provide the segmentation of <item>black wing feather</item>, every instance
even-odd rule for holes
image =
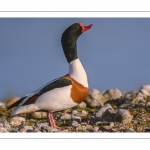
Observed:
[[[57,80],[47,85],[42,89],[40,90],[38,94],[39,96],[42,95],[42,94],[47,92],[56,88],[59,88],[71,85],[73,83],[71,81],[65,78],[62,77]]]
[[[14,103],[7,108],[7,110],[8,110],[19,105],[27,96],[26,96],[24,97],[23,97],[19,100]]]

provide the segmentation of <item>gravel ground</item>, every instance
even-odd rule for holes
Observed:
[[[112,89],[105,91],[107,92],[102,93],[96,89],[91,89],[93,90],[89,90],[89,94],[85,101],[81,103],[76,107],[59,112],[54,112],[54,117],[58,126],[63,128],[61,131],[58,130],[49,126],[47,122],[46,113],[44,112],[37,112],[29,114],[22,114],[15,116],[11,118],[8,117],[13,109],[7,111],[7,106],[14,102],[11,98],[5,102],[0,102],[0,132],[19,132],[17,133],[24,132],[150,132],[150,96],[145,94],[141,92],[137,92],[123,93],[117,89]]]

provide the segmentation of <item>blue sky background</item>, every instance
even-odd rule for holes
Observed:
[[[87,73],[89,82],[89,89],[95,88],[102,92],[112,88],[117,88],[124,92],[138,90],[143,85],[150,84],[150,18],[28,18],[0,18],[0,101],[7,97],[14,96],[19,96],[21,97],[30,92],[35,90],[50,81],[67,73],[68,73],[68,65],[62,50],[60,39],[63,32],[70,25],[77,22],[82,22],[86,25],[93,24],[93,28],[80,36],[77,43],[78,51],[78,55]]]

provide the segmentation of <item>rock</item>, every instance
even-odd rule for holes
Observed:
[[[105,125],[101,127],[103,128],[102,129],[107,131],[113,128],[112,127],[112,126]]]
[[[25,118],[16,116],[17,117],[14,117],[10,118],[10,124],[14,126],[22,125],[20,124],[23,122],[25,122]]]
[[[66,120],[71,119],[71,116],[67,113],[65,113],[61,115],[60,119],[62,120]]]
[[[121,109],[123,109],[134,108],[135,104],[130,104],[124,103],[118,107]]]
[[[145,103],[140,102],[139,104],[138,102],[138,107],[145,107],[146,106]]]
[[[86,106],[93,107],[91,108],[96,107],[103,106],[104,104],[104,102],[102,94],[96,89],[92,89],[91,91],[90,89],[87,97],[84,102],[88,105]]]
[[[118,109],[117,113],[116,114],[113,119],[115,121],[120,122],[124,124],[130,123],[132,119],[132,117],[129,111],[124,109]]]
[[[140,91],[143,95],[150,96],[150,85],[145,85],[141,87],[140,86],[139,93]]]
[[[78,127],[80,124],[76,121],[72,121],[72,126],[74,127]]]
[[[141,102],[145,103],[147,101],[145,100],[144,99],[144,95],[142,93],[138,92],[131,92],[133,93],[129,93],[125,94],[123,98],[119,100],[120,103],[123,104],[121,103],[132,104],[139,104],[137,103]]]
[[[19,132],[32,132],[33,131],[33,127],[31,126],[22,126],[19,128]]]
[[[47,112],[34,112],[32,113],[31,113],[34,118],[42,119],[43,118],[47,118]]]
[[[49,126],[47,122],[45,123],[36,123],[35,125],[40,128],[43,126]]]
[[[86,125],[85,129],[88,131],[93,131],[93,127],[90,125]]]
[[[0,133],[8,132],[6,128],[2,127],[0,127]]]
[[[112,108],[108,108],[102,115],[103,122],[104,121],[107,121],[109,119],[106,120],[106,118],[110,118],[109,121],[112,121],[116,113],[116,111]]]
[[[113,108],[112,107],[110,104],[106,104],[100,108],[95,114],[95,116],[99,118],[100,119],[102,119],[102,116],[105,111],[109,108]]]
[[[72,116],[71,120],[72,118],[72,121],[78,121],[76,122],[81,123],[81,117],[79,116]]]
[[[93,132],[98,132],[99,130],[99,126],[98,128],[97,126],[93,128]]]
[[[1,117],[0,119],[0,123],[3,123],[3,119]]]
[[[78,132],[82,132],[83,130],[82,126],[80,125],[79,124],[76,128],[77,133]]]
[[[124,131],[127,132],[135,132],[134,129],[130,128],[128,128]]]
[[[10,124],[8,122],[4,122],[3,124],[4,125],[2,126],[8,130],[12,129],[11,128]]]
[[[145,104],[149,107],[150,106],[150,102],[147,102],[147,104]]]
[[[105,99],[105,103],[106,102],[109,100],[114,100],[119,99],[123,96],[122,95],[121,91],[116,88],[108,90],[106,92],[105,91],[103,95]]]
[[[6,103],[7,108],[8,107],[20,99],[20,97],[16,97],[9,99]]]
[[[81,113],[82,118],[83,116],[87,116],[88,112],[86,110],[82,110]]]
[[[42,133],[43,131],[50,132],[57,132],[58,130],[58,129],[48,126],[42,126],[41,129]]]
[[[110,126],[112,126],[113,128],[114,124],[113,122],[112,122],[110,122]]]
[[[72,115],[73,115],[80,113],[76,110],[72,110]]]
[[[0,103],[0,108],[6,108],[6,107],[5,103],[1,102]]]
[[[86,103],[85,102],[81,102],[81,103],[77,105],[77,108],[84,109],[86,108]]]

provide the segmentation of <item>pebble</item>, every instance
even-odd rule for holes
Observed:
[[[93,129],[93,132],[98,132],[99,131],[99,127],[95,126]]]
[[[88,112],[86,110],[82,110],[80,115],[83,117],[83,116],[87,116]]]
[[[33,131],[33,127],[31,126],[22,126],[19,128],[19,132],[32,132]]]
[[[3,124],[3,128],[4,127],[8,130],[12,129],[11,128],[11,126],[8,122],[4,122]]]
[[[77,105],[77,108],[84,109],[86,108],[86,103],[85,102],[81,102],[81,103]]]
[[[112,126],[109,126],[106,125],[102,126],[103,131],[104,130],[108,130],[112,129]]]
[[[150,85],[142,85],[144,86],[140,87],[139,91],[143,94],[147,96],[150,96]]]
[[[85,129],[88,131],[93,131],[93,127],[90,125],[86,125]]]
[[[90,89],[87,97],[84,102],[86,103],[88,107],[94,108],[95,107],[99,107],[104,105],[104,102],[102,94],[96,89],[92,89],[91,91]]]
[[[0,127],[0,133],[7,132],[8,132],[6,128],[2,127]]]
[[[77,133],[78,132],[81,132],[85,129],[80,125],[79,124],[76,128]]]
[[[72,110],[72,115],[73,115],[80,113],[76,110]]]
[[[113,128],[114,124],[113,122],[112,122],[110,122],[110,126],[112,126]]]
[[[120,105],[119,108],[122,109],[134,108],[135,104],[130,104],[124,103]]]
[[[76,121],[72,121],[72,126],[74,127],[78,127],[80,124]]]
[[[105,111],[109,108],[113,108],[112,107],[110,104],[106,104],[100,108],[95,114],[95,116],[101,119],[102,119],[102,116]]]
[[[1,117],[0,119],[0,123],[3,123],[3,119]]]
[[[71,119],[71,116],[67,113],[65,113],[61,115],[60,119],[62,120],[66,120]]]
[[[15,117],[10,118],[10,124],[16,126],[21,125],[22,122],[25,122],[25,118],[17,116]]]
[[[134,129],[130,128],[128,128],[124,131],[127,132],[135,132]]]
[[[6,107],[5,103],[1,102],[0,103],[0,108],[6,108]]]
[[[132,117],[129,111],[124,109],[118,109],[118,110],[113,119],[115,121],[120,122],[124,124],[130,123],[132,119]]]
[[[150,102],[147,102],[147,104],[145,104],[149,107],[150,106]]]
[[[47,112],[33,112],[32,115],[34,118],[38,118],[39,119],[43,118],[47,118]]]
[[[42,132],[46,132],[44,131],[49,132],[57,132],[58,130],[58,129],[48,126],[42,126],[41,129]]]
[[[107,101],[109,100],[113,100],[120,99],[122,97],[122,93],[119,89],[116,88],[108,90],[106,92],[105,91],[103,95]],[[105,100],[105,102],[106,102],[106,101]]]
[[[81,117],[79,116],[72,116],[71,120],[72,118],[72,121],[78,121],[76,122],[81,123]]]
[[[103,119],[107,117],[108,117],[112,120],[114,117],[116,113],[116,112],[117,111],[112,108],[108,108],[102,115],[102,117]]]

